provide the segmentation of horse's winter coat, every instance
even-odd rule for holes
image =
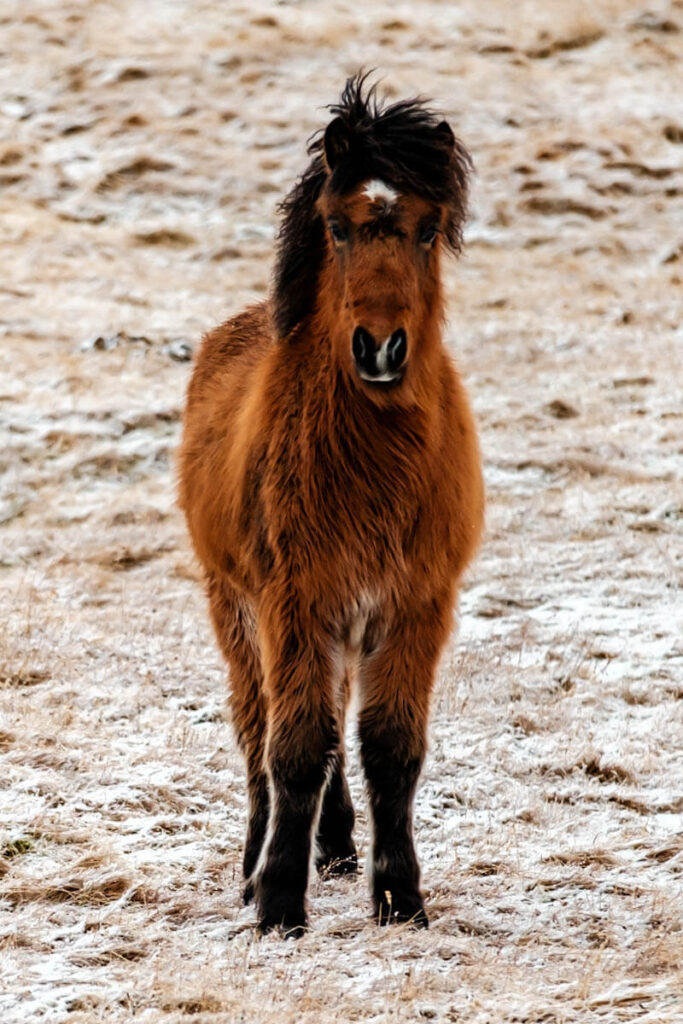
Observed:
[[[475,429],[463,385],[442,341],[441,257],[445,249],[460,251],[470,157],[450,129],[418,100],[381,106],[360,75],[348,82],[328,127],[310,144],[311,163],[283,204],[273,296],[208,333],[200,351],[189,388],[180,463],[180,496],[197,554],[205,570],[211,613],[220,646],[229,664],[233,721],[246,759],[250,809],[244,861],[247,898],[256,895],[259,925],[299,934],[306,924],[305,899],[311,853],[321,871],[355,872],[354,814],[344,773],[344,721],[351,687],[358,688],[360,748],[373,822],[371,862],[373,905],[378,919],[426,923],[412,834],[412,802],[424,755],[430,696],[438,657],[449,632],[458,582],[480,539],[483,493]]]

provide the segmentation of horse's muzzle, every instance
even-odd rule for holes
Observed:
[[[352,351],[356,367],[361,378],[367,383],[382,385],[395,384],[402,378],[407,354],[407,339],[405,329],[399,328],[378,345],[372,334],[360,325],[354,331],[352,341]]]

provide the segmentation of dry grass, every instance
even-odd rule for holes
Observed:
[[[0,210],[5,238],[0,260],[0,566],[3,631],[0,635],[0,1018],[4,1024],[126,1022],[416,1021],[674,1024],[683,1019],[681,945],[683,658],[680,629],[683,283],[680,240],[672,235],[682,192],[680,107],[675,90],[683,7],[679,1],[648,12],[630,0],[554,4],[485,2],[402,4],[145,3],[91,4],[69,0],[14,11],[2,18],[3,46],[12,57],[0,67]],[[192,347],[204,330],[267,288],[277,200],[303,165],[304,143],[346,75],[360,64],[382,67],[391,96],[418,91],[438,98],[475,155],[478,170],[466,255],[448,274],[452,348],[464,370],[480,421],[489,499],[487,539],[462,596],[460,633],[444,656],[436,697],[430,754],[417,801],[417,833],[432,924],[429,932],[381,931],[369,919],[364,880],[314,879],[311,889],[311,930],[298,945],[252,935],[253,910],[239,905],[245,775],[226,720],[224,678],[174,495],[172,463]],[[361,849],[369,839],[355,751],[351,767]]]

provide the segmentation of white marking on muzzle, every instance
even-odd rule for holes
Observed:
[[[392,337],[390,334],[381,345],[376,354],[376,366],[380,374],[386,375],[388,363],[388,347]]]
[[[400,375],[399,373],[392,374],[390,373],[385,373],[373,376],[366,374],[362,371],[359,371],[359,374],[362,379],[371,383],[388,383],[397,380]]]
[[[385,339],[376,353],[375,359],[378,373],[374,375],[365,372],[358,366],[358,371],[361,379],[373,383],[389,383],[398,379],[401,375],[401,370],[392,373],[388,369],[388,348],[393,336],[392,334]]]
[[[373,202],[381,200],[391,206],[397,201],[399,195],[391,186],[379,179],[373,179],[366,184],[363,190],[365,195]]]

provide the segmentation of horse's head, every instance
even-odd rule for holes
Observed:
[[[430,317],[441,315],[439,279],[439,254],[444,218],[442,205],[413,194],[403,194],[382,179],[369,179],[345,196],[326,186],[318,203],[326,228],[328,255],[336,284],[328,300],[333,306],[336,326],[335,339],[340,359],[351,367],[359,379],[371,388],[388,390],[401,382],[412,359],[419,356],[420,339],[424,338]]]
[[[314,161],[285,202],[276,283],[276,325],[284,335],[311,313],[321,317],[333,343],[336,359],[369,394],[393,392],[413,377],[433,346],[442,313],[440,278],[440,250],[460,251],[466,206],[470,157],[449,126],[417,99],[383,107],[376,101],[373,88],[363,95],[364,77],[358,76],[348,81],[339,104],[331,108],[336,116],[311,145]]]

